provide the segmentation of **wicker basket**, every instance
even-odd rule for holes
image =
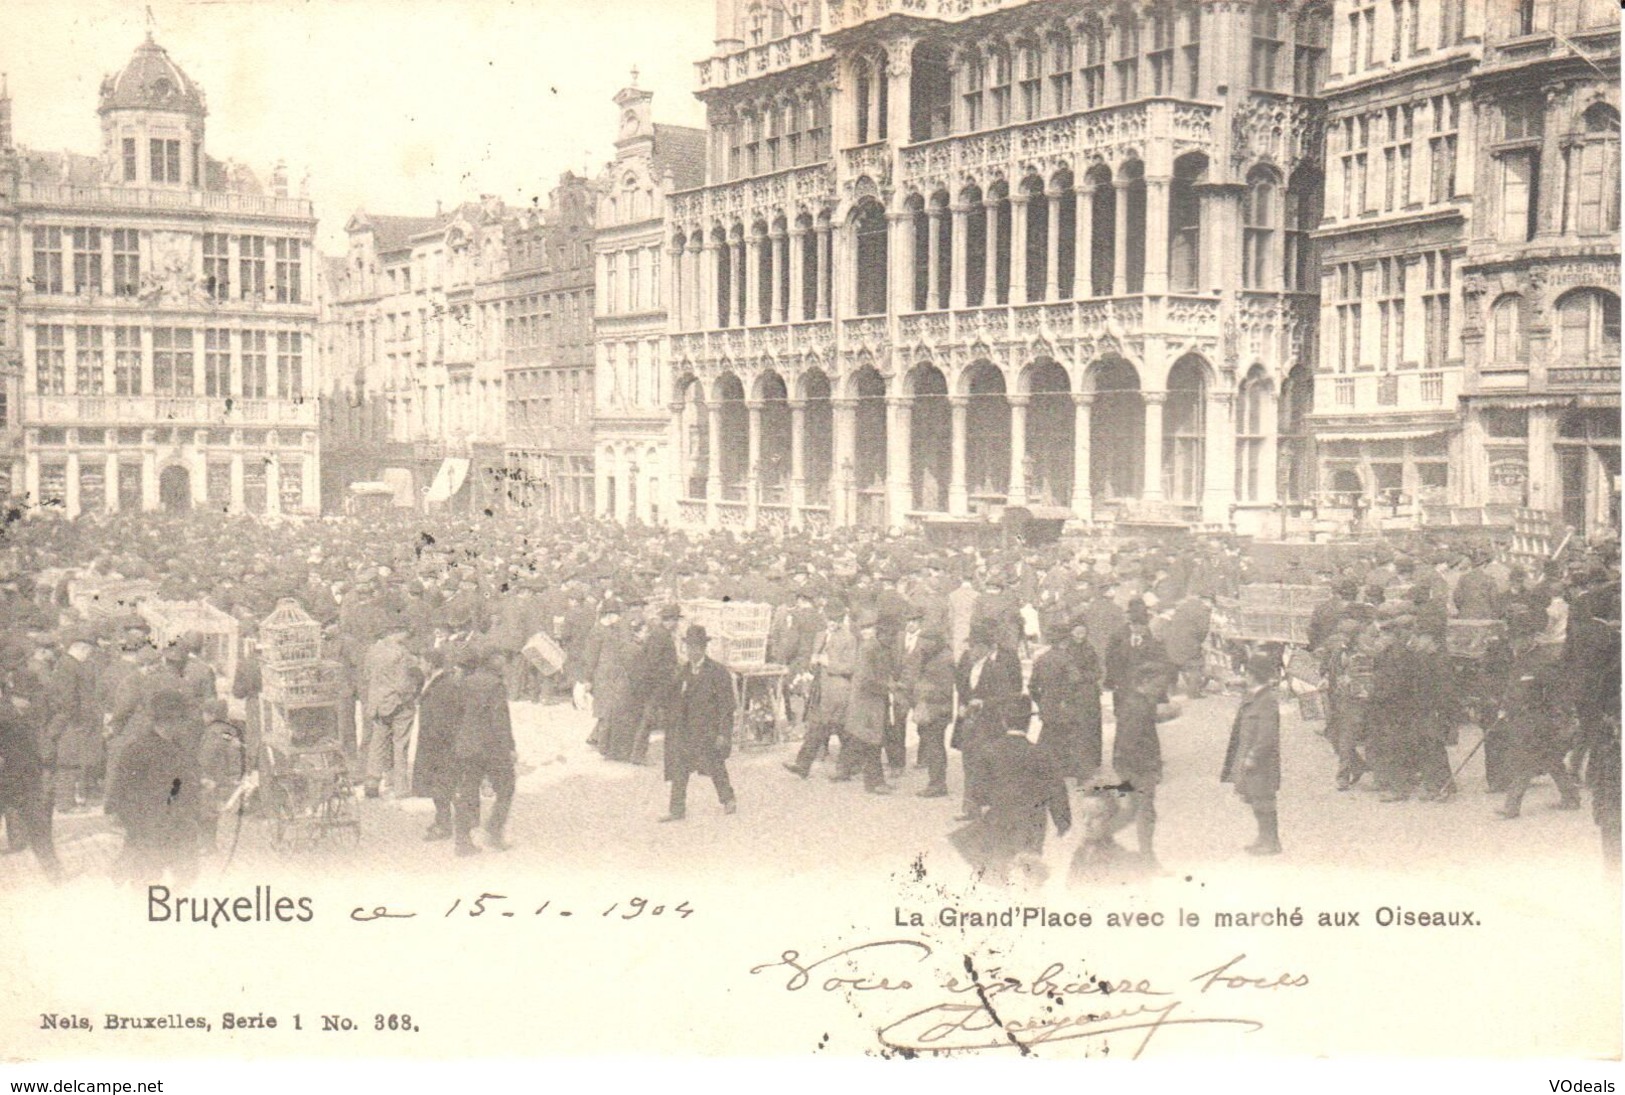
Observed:
[[[308,615],[293,598],[280,599],[277,607],[260,625],[259,645],[265,665],[295,664],[316,661],[322,657],[321,625]]]

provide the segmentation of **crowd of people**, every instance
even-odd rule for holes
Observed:
[[[1461,783],[1446,751],[1464,725],[1481,728],[1485,778],[1515,818],[1535,777],[1551,775],[1563,808],[1577,807],[1586,780],[1611,862],[1619,853],[1619,560],[1614,544],[1572,549],[1530,574],[1501,562],[1488,540],[1464,544],[1417,534],[1308,551],[1286,572],[1231,536],[1136,539],[1093,533],[1042,546],[964,547],[858,529],[821,537],[689,533],[584,521],[538,527],[501,514],[466,518],[386,512],[276,523],[217,515],[135,514],[12,522],[0,543],[0,787],[10,848],[30,848],[53,873],[52,816],[103,808],[125,831],[124,878],[193,872],[225,807],[252,801],[249,774],[262,764],[271,727],[261,725],[259,623],[290,598],[320,627],[336,671],[330,723],[315,730],[339,743],[364,796],[430,797],[436,809],[426,840],[450,840],[459,855],[504,848],[517,771],[510,701],[591,704],[594,746],[610,761],[646,765],[657,735],[671,800],[664,822],[684,819],[691,775],[710,777],[724,812],[738,809],[727,765],[734,738],[735,692],[706,629],[686,619],[683,604],[704,599],[773,604],[765,658],[786,668],[778,718],[801,742],[785,768],[802,780],[826,762],[832,779],[888,795],[920,768],[925,798],[950,797],[950,750],[961,755],[957,844],[991,871],[1008,875],[1072,823],[1070,790],[1083,792],[1085,833],[1073,867],[1082,875],[1118,860],[1155,863],[1156,789],[1163,773],[1157,726],[1177,693],[1196,696],[1228,679],[1243,692],[1223,773],[1257,820],[1252,853],[1279,853],[1279,686],[1284,671],[1325,698],[1325,733],[1337,755],[1339,790],[1372,778],[1386,800],[1452,797]],[[192,635],[160,645],[139,615],[82,618],[66,599],[73,575],[144,580],[163,601],[205,601],[235,618],[244,644],[229,682]],[[1329,586],[1302,647],[1220,641],[1241,585],[1260,579]],[[1451,620],[1496,621],[1471,659],[1450,651]],[[1133,827],[1137,850],[1120,849],[1115,834]],[[1115,731],[1104,755],[1105,694]]]

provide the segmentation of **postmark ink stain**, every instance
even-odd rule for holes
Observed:
[[[971,956],[967,954],[964,958],[964,967],[971,980],[981,1004],[995,1024],[1004,1030],[1005,1026],[992,1005],[987,992],[981,981]],[[1012,1033],[1005,1029],[1006,1039],[1019,1050],[1022,1056],[1030,1056],[1033,1051]]]

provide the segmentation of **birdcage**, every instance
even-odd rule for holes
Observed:
[[[334,660],[319,659],[303,662],[265,664],[262,670],[262,694],[267,701],[285,708],[332,705],[338,698],[343,684],[343,664]]]
[[[768,637],[771,627],[773,606],[765,603],[715,600],[694,600],[681,603],[685,625],[703,626],[711,639],[710,655],[714,660],[729,666],[757,666],[765,663]]]
[[[263,663],[267,666],[310,662],[320,659],[322,655],[321,627],[293,598],[282,598],[277,607],[260,625],[259,632]]]
[[[235,618],[210,604],[200,601],[164,601],[152,599],[140,603],[139,612],[149,625],[154,643],[161,648],[181,641],[188,636],[196,636],[202,644],[202,656],[219,676],[229,682],[235,677],[238,647],[239,624]]]

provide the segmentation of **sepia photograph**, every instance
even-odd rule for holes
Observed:
[[[9,0],[0,11],[0,822],[0,1075],[14,1090],[117,1091],[206,1090],[275,1090],[375,1063],[404,1092],[471,1083],[435,1069],[493,1059],[987,1061],[1121,1062],[1272,1065],[1378,1065],[1370,1084],[1452,1060],[1486,1090],[1612,1091],[1622,1054],[1620,638],[1620,21],[1615,0],[114,0]]]

